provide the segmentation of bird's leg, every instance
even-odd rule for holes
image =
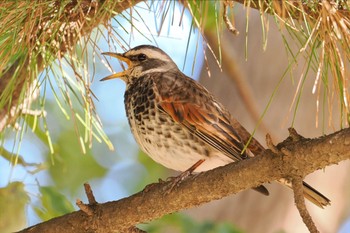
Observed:
[[[170,177],[166,180],[171,181],[166,191],[166,194],[170,193],[173,189],[174,187],[179,185],[182,181],[192,174],[195,170],[197,168],[206,160],[204,159],[200,159],[188,169],[183,172],[179,175],[175,177]]]
[[[179,185],[181,182],[182,181],[192,174],[195,170],[197,168],[206,160],[202,159],[200,160],[199,160],[193,165],[190,168],[183,172],[179,175],[175,177],[168,177],[165,181],[160,178],[159,177],[158,183],[153,183],[146,185],[142,192],[148,192],[152,188],[158,184],[160,184],[164,183],[168,181],[170,182],[169,185],[166,186],[166,194],[170,193],[174,187]]]

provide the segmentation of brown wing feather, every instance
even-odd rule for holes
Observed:
[[[169,115],[177,122],[182,124],[197,136],[210,145],[235,161],[243,159],[248,155],[245,153],[241,153],[250,135],[230,114],[225,108],[215,101],[214,97],[201,85],[177,70],[164,73],[159,73],[150,77],[156,85],[155,92],[157,96],[160,108]]]
[[[242,159],[246,155],[241,155],[241,153],[243,146],[240,139],[237,134],[227,121],[218,114],[211,112],[210,113],[205,109],[195,104],[181,101],[181,102],[175,100],[170,97],[166,99],[164,99],[159,103],[160,107],[176,121],[182,124],[189,130],[213,147],[236,161]]]

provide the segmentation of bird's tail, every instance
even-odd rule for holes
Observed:
[[[303,182],[303,187],[304,197],[311,202],[321,208],[323,208],[328,205],[330,205],[330,200],[318,191],[311,186],[305,182]],[[279,182],[285,185],[290,188],[292,188],[292,186],[290,182],[285,179],[280,179]]]
[[[241,138],[245,145],[245,143],[246,143],[251,139],[250,143],[248,146],[247,150],[251,152],[256,156],[260,154],[265,150],[263,146],[253,137],[251,138],[251,134],[242,126],[241,126],[237,120],[231,118],[231,123],[234,127],[235,129],[239,129]],[[304,197],[311,202],[321,208],[323,208],[328,205],[330,205],[330,200],[322,194],[308,184],[304,182],[303,183],[303,187]],[[268,195],[268,193],[267,189],[263,186],[259,186],[259,187],[254,188],[254,190],[258,191],[264,194],[264,195]],[[285,179],[281,179],[277,182],[279,182],[287,186],[287,187],[292,188],[292,187],[291,183],[287,180]]]
[[[330,200],[322,194],[308,184],[304,182],[303,181],[303,185],[304,197],[310,201],[314,204],[320,207],[320,208],[324,208],[325,206],[330,205]]]

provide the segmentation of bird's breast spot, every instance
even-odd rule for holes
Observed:
[[[146,129],[150,131],[154,131],[154,127],[149,125],[148,124],[146,128],[148,128]]]

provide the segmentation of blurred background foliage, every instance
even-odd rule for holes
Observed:
[[[235,27],[235,15],[243,11],[247,24],[239,33],[244,35],[245,59],[249,59],[248,55],[249,39],[249,18],[253,8],[258,8],[261,20],[260,26],[262,42],[259,46],[266,50],[270,21],[274,21],[281,33],[289,63],[282,73],[262,111],[248,107],[259,126],[283,80],[289,75],[291,83],[296,86],[294,97],[289,105],[292,126],[297,118],[298,108],[310,70],[314,71],[312,92],[317,95],[316,125],[321,125],[322,131],[332,122],[336,122],[336,129],[349,126],[349,93],[349,11],[347,3],[340,1],[284,1],[236,1],[245,4],[246,8],[236,8],[239,4],[228,1],[148,1],[136,4],[140,1],[53,1],[6,1],[0,3],[0,110],[0,232],[9,232],[77,210],[74,203],[77,198],[84,200],[83,183],[90,182],[98,202],[102,202],[119,199],[140,190],[146,185],[173,174],[153,161],[138,149],[130,134],[124,112],[123,99],[124,84],[120,82],[104,84],[97,82],[101,78],[122,67],[118,62],[101,58],[101,51],[123,51],[140,44],[155,44],[170,54],[183,72],[197,80],[203,68],[210,75],[208,56],[213,56],[216,65],[221,69],[225,59],[222,44],[223,34],[229,30],[233,36],[238,32]],[[140,227],[150,232],[241,232],[231,224],[218,221],[196,221],[183,214],[173,214]],[[298,64],[303,67],[300,76],[296,77],[291,73]],[[334,107],[338,114],[333,118]]]
[[[244,232],[235,227],[230,223],[217,223],[206,221],[199,223],[195,221],[191,218],[185,215],[176,213],[175,214],[167,215],[163,217],[159,220],[154,221],[151,223],[140,227],[150,233],[173,232],[181,232],[202,233],[240,233]]]

